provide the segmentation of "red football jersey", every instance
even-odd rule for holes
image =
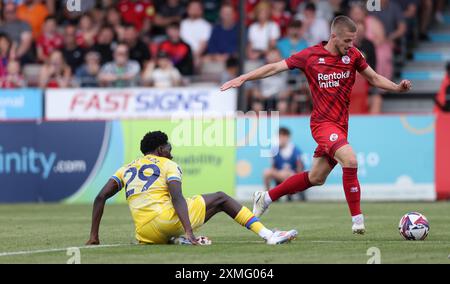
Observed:
[[[356,71],[361,72],[368,66],[364,57],[358,49],[354,47],[350,48],[346,55],[342,56],[331,53],[324,48],[326,41],[319,44],[305,49],[293,55],[285,60],[290,69],[299,68],[304,72],[307,78],[311,92],[313,101],[313,110],[311,116],[311,128],[322,122],[332,122],[341,126],[345,129],[348,129],[348,124],[350,96],[355,80]]]
[[[133,24],[138,31],[142,30],[143,24],[145,19],[152,21],[156,13],[155,8],[151,0],[134,0],[136,1],[128,0],[121,0],[117,5],[118,10],[121,14],[123,20],[127,23]]]

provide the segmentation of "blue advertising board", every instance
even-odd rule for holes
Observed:
[[[2,89],[0,92],[0,120],[34,120],[41,119],[43,116],[42,108],[43,110],[43,95],[42,90],[38,89]]]
[[[109,142],[108,124],[104,122],[91,122],[87,123],[75,122],[50,122],[39,124],[28,122],[24,123],[4,122],[0,124],[0,175],[1,182],[0,193],[0,202],[24,202],[59,201],[72,195],[86,182],[90,180],[90,176],[95,170],[95,166],[101,163],[103,150]]]
[[[434,179],[434,125],[435,117],[431,115],[411,115],[405,116],[387,115],[385,116],[355,116],[350,119],[348,140],[356,153],[359,167],[358,175],[362,188],[363,198],[376,200],[435,200]],[[253,144],[237,148],[237,196],[241,199],[249,199],[252,192],[263,189],[262,177],[264,169],[270,167],[271,161],[270,157],[262,157],[261,146]],[[282,117],[279,121],[279,125],[289,128],[292,133],[292,141],[302,150],[302,159],[307,170],[311,168],[313,152],[317,145],[311,136],[308,117]],[[342,169],[338,165],[331,173],[327,180],[326,185],[320,188],[307,191],[309,199],[332,200],[344,198],[342,187]],[[273,139],[277,134],[277,129],[270,129]],[[238,122],[238,132],[243,124]],[[257,139],[258,135],[253,135],[250,139]],[[247,132],[252,133],[251,127]]]

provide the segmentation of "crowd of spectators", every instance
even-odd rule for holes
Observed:
[[[4,88],[15,88],[27,86],[37,86],[43,88],[88,87],[121,87],[142,86],[169,87],[186,85],[201,79],[223,81],[238,75],[239,57],[238,0],[203,0],[101,0],[79,1],[81,11],[73,11],[74,2],[66,0],[1,0],[0,45],[0,85]],[[275,62],[303,49],[328,39],[330,23],[334,16],[344,14],[349,16],[358,24],[359,32],[356,44],[362,51],[373,68],[382,75],[391,78],[395,75],[394,58],[407,58],[410,50],[419,40],[428,40],[427,32],[432,21],[443,21],[444,0],[381,0],[381,11],[367,12],[366,1],[348,0],[247,0],[245,4],[247,33],[246,68],[250,69],[268,62]],[[295,70],[245,86],[248,107],[257,110],[277,109],[284,113],[306,112],[310,109],[308,89],[300,73]],[[371,97],[370,112],[380,112],[381,90],[369,90]]]

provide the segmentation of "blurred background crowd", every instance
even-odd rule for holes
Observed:
[[[42,88],[151,86],[161,88],[183,86],[208,82],[220,83],[238,75],[240,62],[239,51],[239,0],[206,0],[202,1],[168,0],[79,0],[81,12],[69,11],[75,0],[1,0],[0,45],[0,83],[3,88],[38,87]],[[248,71],[265,63],[276,62],[308,47],[328,39],[330,23],[334,16],[343,14],[351,17],[357,24],[359,29],[355,45],[364,53],[369,64],[379,73],[390,79],[398,77],[402,64],[412,56],[412,51],[418,43],[430,40],[428,33],[430,25],[444,21],[443,14],[447,0],[380,0],[381,11],[368,12],[366,1],[342,0],[247,0],[245,4],[246,46],[244,70]],[[302,75],[295,70],[246,85],[245,96],[247,109],[260,110],[277,110],[285,114],[308,113],[311,109],[308,88]],[[368,93],[367,112],[377,113],[381,112],[382,92],[357,81],[355,89]]]

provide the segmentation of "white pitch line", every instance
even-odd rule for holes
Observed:
[[[386,240],[382,241],[374,240],[363,240],[365,239],[357,240],[302,240],[301,238],[297,238],[297,239],[291,242],[300,243],[355,243],[415,243],[428,244],[426,243],[435,244],[448,244],[450,245],[449,241],[430,240],[418,241],[393,240]],[[230,244],[237,243],[235,244],[246,243],[251,243],[264,244],[264,242],[262,241],[218,241],[214,242],[214,239],[212,240],[213,244]]]
[[[77,247],[57,248],[50,249],[34,250],[26,251],[8,252],[4,252],[0,253],[0,257],[5,256],[21,255],[34,254],[40,253],[59,252],[66,251],[71,248],[86,249],[104,248],[109,247],[111,247],[132,246],[134,244],[112,244],[108,245],[97,245],[85,246]]]
[[[76,247],[58,248],[50,249],[34,250],[26,251],[8,252],[4,252],[0,253],[0,257],[5,256],[23,255],[43,253],[68,251],[66,250],[70,248],[89,249],[101,248],[116,247],[131,246],[135,246],[138,244],[111,244],[109,245],[96,245]],[[363,241],[370,243],[374,243],[378,242],[385,243],[414,243],[401,240],[380,241],[372,240],[362,240],[358,241],[354,240],[304,240],[298,239],[293,242],[312,243],[359,243]],[[248,244],[252,243],[257,244],[264,244],[264,241],[221,241],[213,242],[213,244],[236,244],[243,243]],[[423,241],[422,243],[436,243],[441,244],[439,243],[450,244],[446,241]]]

